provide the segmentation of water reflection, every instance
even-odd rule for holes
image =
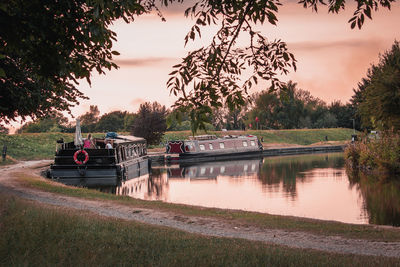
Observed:
[[[238,177],[249,176],[253,175],[258,174],[263,161],[260,157],[259,159],[238,160],[232,161],[208,162],[204,162],[196,164],[179,164],[167,167],[166,169],[168,178],[178,178],[201,179],[217,179],[218,176],[225,175],[223,176]]]
[[[378,191],[376,185],[365,183],[350,183],[344,167],[343,153],[330,153],[293,156],[272,157],[231,161],[173,165],[153,167],[150,174],[146,174],[123,182],[116,188],[102,188],[101,190],[120,195],[125,195],[137,198],[193,205],[263,212],[272,214],[289,215],[328,220],[332,220],[353,223],[365,223],[399,225],[400,218],[400,200],[399,185],[381,185]]]
[[[283,190],[288,194],[286,195],[294,200],[297,194],[296,184],[300,182],[302,183],[306,182],[306,177],[305,172],[319,168],[326,169],[330,168],[343,169],[344,163],[343,157],[341,153],[334,153],[330,154],[316,155],[316,154],[296,156],[278,157],[273,157],[265,158],[260,173],[259,178],[268,191],[274,188],[279,188],[282,183]],[[330,169],[325,171],[331,171]]]
[[[375,182],[378,180],[363,174],[359,175],[358,179],[351,179],[351,184],[361,192],[364,200],[364,207],[368,214],[369,223],[372,224],[400,226],[400,182],[394,181],[385,183]]]

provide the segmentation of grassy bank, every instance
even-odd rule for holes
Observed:
[[[334,222],[323,221],[296,217],[272,215],[254,212],[238,211],[210,208],[206,208],[186,205],[166,203],[159,201],[147,201],[138,199],[134,199],[126,196],[118,196],[104,193],[89,189],[69,187],[53,182],[35,177],[29,177],[25,174],[16,174],[19,181],[25,186],[59,194],[89,199],[106,200],[121,204],[139,208],[147,208],[173,212],[179,214],[189,216],[201,216],[212,217],[228,221],[238,225],[252,225],[263,228],[280,229],[291,231],[302,231],[320,235],[337,235],[349,238],[364,239],[382,241],[400,241],[400,229],[377,227],[366,225],[357,225]]]
[[[8,148],[7,154],[17,160],[53,159],[57,139],[63,138],[66,141],[72,141],[74,135],[65,133],[36,133],[34,134],[24,134],[8,135],[0,134],[0,145],[6,144]],[[329,141],[340,141],[351,140],[352,129],[332,128],[334,129],[313,129],[291,130],[271,130],[255,131],[251,130],[247,131],[213,132],[209,134],[215,134],[220,136],[230,134],[249,134],[256,135],[260,138],[262,137],[265,143],[283,143],[303,145],[307,145],[324,141],[326,136]],[[191,135],[191,131],[183,131],[179,132],[167,132],[163,138],[163,142],[170,140],[186,139]],[[101,132],[93,135],[96,137],[105,136]]]
[[[328,141],[342,141],[351,140],[351,136],[354,131],[350,129],[338,128],[332,128],[330,129],[306,129],[284,130],[257,130],[237,131],[219,132],[215,132],[211,131],[210,134],[216,134],[217,136],[221,136],[231,134],[237,135],[244,134],[249,134],[258,136],[259,138],[263,138],[264,143],[282,143],[304,145],[309,145],[311,144],[325,141],[325,137],[327,137]],[[191,131],[181,131],[179,132],[167,132],[165,136],[164,135],[164,140],[172,140],[187,139],[191,135]]]
[[[298,266],[395,266],[399,264],[399,260],[379,257],[344,255],[307,250],[294,249],[257,242],[250,242],[245,240],[208,237],[186,233],[175,230],[119,220],[114,220],[67,210],[57,210],[50,207],[38,206],[30,202],[20,200],[2,195],[0,199],[0,265],[5,266],[19,266],[23,265],[44,266],[54,265],[83,266],[96,266],[101,265],[108,266],[123,265],[146,266]]]

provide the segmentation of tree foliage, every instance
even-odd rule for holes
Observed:
[[[79,117],[81,122],[81,131],[85,133],[100,132],[106,132],[110,131],[117,132],[129,132],[133,123],[135,116],[135,114],[124,111],[116,111],[104,114],[99,117],[99,111],[97,106],[90,106],[90,110]],[[18,131],[20,133],[57,132],[75,132],[75,122],[69,122],[67,118],[62,113],[54,111],[45,117],[37,119],[33,121],[25,123]]]
[[[200,0],[186,10],[185,15],[193,18],[195,23],[185,38],[185,44],[189,41],[201,36],[201,28],[213,24],[221,26],[209,45],[188,53],[179,64],[175,65],[167,85],[171,93],[179,97],[174,106],[185,107],[193,113],[192,118],[197,119],[208,118],[199,114],[211,114],[212,110],[203,108],[209,106],[220,108],[226,105],[232,110],[240,108],[245,102],[245,98],[248,94],[249,89],[260,80],[268,81],[271,86],[269,91],[273,92],[283,88],[284,84],[278,79],[278,75],[288,73],[290,69],[296,70],[296,61],[293,55],[288,50],[285,42],[278,40],[270,40],[254,29],[256,25],[268,23],[276,26],[278,7],[283,4],[278,0],[260,1],[254,0],[246,1],[224,0],[220,1]],[[349,21],[352,29],[356,26],[361,29],[366,16],[371,19],[373,10],[377,10],[379,6],[390,9],[391,3],[396,0],[375,0],[369,1],[357,0],[357,7]],[[328,5],[329,13],[337,13],[345,8],[345,2],[341,0],[331,0],[327,2],[323,0],[299,0],[303,7],[317,11],[319,5]],[[237,43],[238,37],[241,32],[247,33],[249,46],[239,47]],[[245,78],[243,71],[247,68],[251,68],[251,74]]]
[[[168,114],[166,107],[161,105],[157,102],[149,103],[151,102],[147,102],[140,105],[139,110],[132,126],[132,135],[141,137],[145,138],[148,144],[158,144],[167,129],[166,118]]]
[[[334,115],[337,120],[337,125],[338,127],[347,128],[353,128],[353,125],[355,129],[360,130],[360,126],[361,126],[359,118],[356,115],[356,110],[354,106],[350,103],[343,104],[339,101],[333,101],[328,107],[330,113]]]
[[[383,129],[389,129],[400,130],[400,51],[399,42],[395,41],[391,49],[387,51],[379,57],[379,64],[371,66],[366,75],[359,84],[352,99],[354,104],[361,119],[364,127]]]
[[[94,132],[96,128],[96,125],[99,120],[99,116],[100,112],[97,106],[98,105],[90,105],[89,110],[89,111],[80,116],[79,117],[82,129],[82,131],[87,132]]]
[[[110,30],[111,23],[119,18],[129,23],[137,16],[155,9],[162,18],[156,4],[167,5],[172,2],[184,2],[180,0],[112,0],[71,0],[67,1],[49,0],[9,0],[0,2],[0,120],[7,122],[18,117],[43,117],[52,110],[65,111],[78,104],[80,99],[86,98],[76,87],[80,79],[86,79],[90,84],[90,78],[93,71],[103,74],[104,70],[118,67],[112,61],[113,55],[119,54],[111,48],[116,38],[116,33]],[[201,36],[201,28],[213,24],[218,24],[220,28],[210,44],[188,54],[180,64],[175,65],[167,84],[170,91],[179,97],[175,105],[190,110],[190,116],[193,121],[193,129],[204,127],[203,119],[207,120],[212,112],[211,107],[220,108],[227,104],[232,111],[243,105],[249,89],[260,80],[270,81],[272,91],[280,88],[284,85],[277,77],[296,67],[296,60],[282,40],[270,40],[255,30],[255,26],[265,23],[276,25],[278,8],[282,3],[278,0],[252,0],[248,1],[236,0],[198,0],[187,10],[184,15],[194,17],[195,23],[185,38],[185,43]],[[372,12],[380,7],[389,8],[394,0],[356,0],[357,7],[349,22],[352,28],[362,26],[366,17],[371,18]],[[345,8],[345,0],[299,0],[301,6],[317,11],[319,5],[328,5],[329,12],[336,13]],[[245,47],[237,46],[238,35],[243,32],[248,34],[249,45]],[[247,77],[243,77],[243,70],[249,66],[252,73]]]
[[[126,131],[130,131],[129,127],[133,124],[130,124],[128,128],[126,124],[127,120],[130,121],[128,118],[129,118],[134,115],[125,111],[115,111],[113,112],[107,113],[102,116],[101,117],[95,126],[96,131],[99,132],[109,132]]]
[[[76,87],[79,79],[85,79],[90,83],[91,72],[94,70],[103,75],[105,69],[117,68],[116,64],[112,62],[113,55],[119,54],[111,48],[116,38],[116,33],[110,30],[110,25],[114,20],[123,19],[127,22],[133,21],[134,17],[152,9],[155,1],[135,1],[119,0],[113,1],[91,0],[74,0],[66,1],[50,0],[46,1],[36,0],[9,0],[0,2],[0,119],[6,122],[17,118],[36,117],[42,117],[52,110],[64,111],[78,103],[79,98],[86,98]]]
[[[352,122],[350,119],[354,117],[354,110],[349,103],[345,105],[338,101],[333,102],[330,106],[320,99],[312,96],[308,91],[297,88],[297,84],[290,80],[282,89],[279,93],[271,93],[267,90],[254,95],[254,106],[249,112],[247,116],[247,125],[251,124],[253,128],[258,127],[264,129],[287,129],[310,128],[328,128],[339,127],[352,128]]]
[[[61,113],[57,111],[52,111],[44,117],[35,120],[30,122],[25,123],[22,127],[17,130],[18,133],[31,133],[52,132],[73,132],[74,128],[75,127],[71,126],[67,118]]]

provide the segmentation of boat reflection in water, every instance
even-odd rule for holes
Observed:
[[[148,200],[163,200],[163,197],[165,194],[164,190],[168,190],[168,178],[162,175],[161,169],[153,169],[151,174],[143,175],[139,177],[121,182],[115,189],[115,194]]]
[[[188,180],[191,181],[199,181],[204,180],[204,182],[211,181],[216,181],[218,177],[222,175],[230,177],[239,177],[259,174],[258,173],[262,163],[262,158],[258,159],[235,161],[207,162],[199,164],[177,164],[165,167],[152,168],[151,174],[144,175],[135,178],[131,176],[128,180],[121,182],[116,188],[100,188],[101,191],[105,191],[119,195],[123,195],[148,200],[158,200],[169,201],[171,194],[169,186],[172,183]]]
[[[188,164],[172,165],[166,168],[168,177],[169,179],[174,178],[204,179],[217,179],[217,177],[222,175],[224,176],[239,177],[251,175],[258,174],[263,161],[261,157],[257,159],[227,161],[205,162],[197,164]]]

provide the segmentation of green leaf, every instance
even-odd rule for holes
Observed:
[[[283,53],[283,57],[285,61],[289,61],[289,57],[287,53]]]
[[[370,19],[372,19],[371,14],[371,10],[369,6],[366,6],[368,7],[364,10],[364,14]]]

